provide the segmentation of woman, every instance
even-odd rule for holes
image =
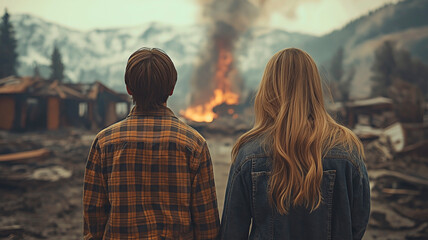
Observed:
[[[255,101],[255,123],[253,128],[239,138],[232,151],[233,163],[230,171],[221,226],[221,239],[341,239],[361,239],[365,231],[370,211],[370,193],[367,173],[363,160],[363,147],[360,141],[349,129],[336,123],[326,111],[323,100],[321,81],[317,67],[312,58],[304,51],[290,47],[276,53],[267,64]]]

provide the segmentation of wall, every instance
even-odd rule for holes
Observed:
[[[11,96],[0,96],[0,129],[9,130],[11,130],[13,127],[15,115],[15,99]]]
[[[55,130],[59,128],[60,120],[60,99],[53,97],[49,97],[47,103],[47,129],[50,130]]]

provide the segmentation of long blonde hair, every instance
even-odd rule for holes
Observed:
[[[232,157],[236,160],[237,153],[242,145],[254,139],[260,139],[267,152],[271,153],[272,168],[269,180],[269,188],[268,192],[270,203],[282,214],[288,213],[290,206],[301,205],[312,211],[318,208],[322,201],[320,186],[323,174],[322,159],[329,150],[336,146],[341,146],[350,152],[356,150],[362,157],[364,156],[362,144],[352,131],[340,125],[327,113],[324,104],[321,80],[316,64],[306,52],[293,48],[288,48],[280,51],[273,56],[267,64],[255,100],[255,122],[253,128],[239,138],[232,151]]]

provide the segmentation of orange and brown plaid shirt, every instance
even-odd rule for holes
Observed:
[[[204,138],[196,131],[176,118],[170,109],[164,107],[159,110],[147,112],[140,112],[134,108],[126,119],[105,129],[98,134],[94,141],[89,154],[85,172],[83,201],[84,207],[84,239],[216,239],[219,228],[219,219],[211,158]]]

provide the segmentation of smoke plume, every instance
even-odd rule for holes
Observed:
[[[292,17],[298,5],[297,0],[213,0],[198,0],[202,7],[202,20],[207,24],[208,30],[208,39],[206,45],[201,51],[197,65],[191,80],[191,88],[190,105],[193,109],[182,115],[196,114],[198,112],[212,111],[212,104],[205,104],[216,99],[216,104],[227,103],[237,104],[239,100],[233,101],[227,101],[227,96],[240,98],[243,87],[243,83],[236,66],[234,54],[236,44],[242,34],[244,33],[258,21],[265,19],[268,14],[275,9],[281,9],[286,17]],[[318,1],[316,0],[305,0],[308,1]],[[207,105],[210,109],[205,109]],[[197,106],[200,106],[197,111]]]

